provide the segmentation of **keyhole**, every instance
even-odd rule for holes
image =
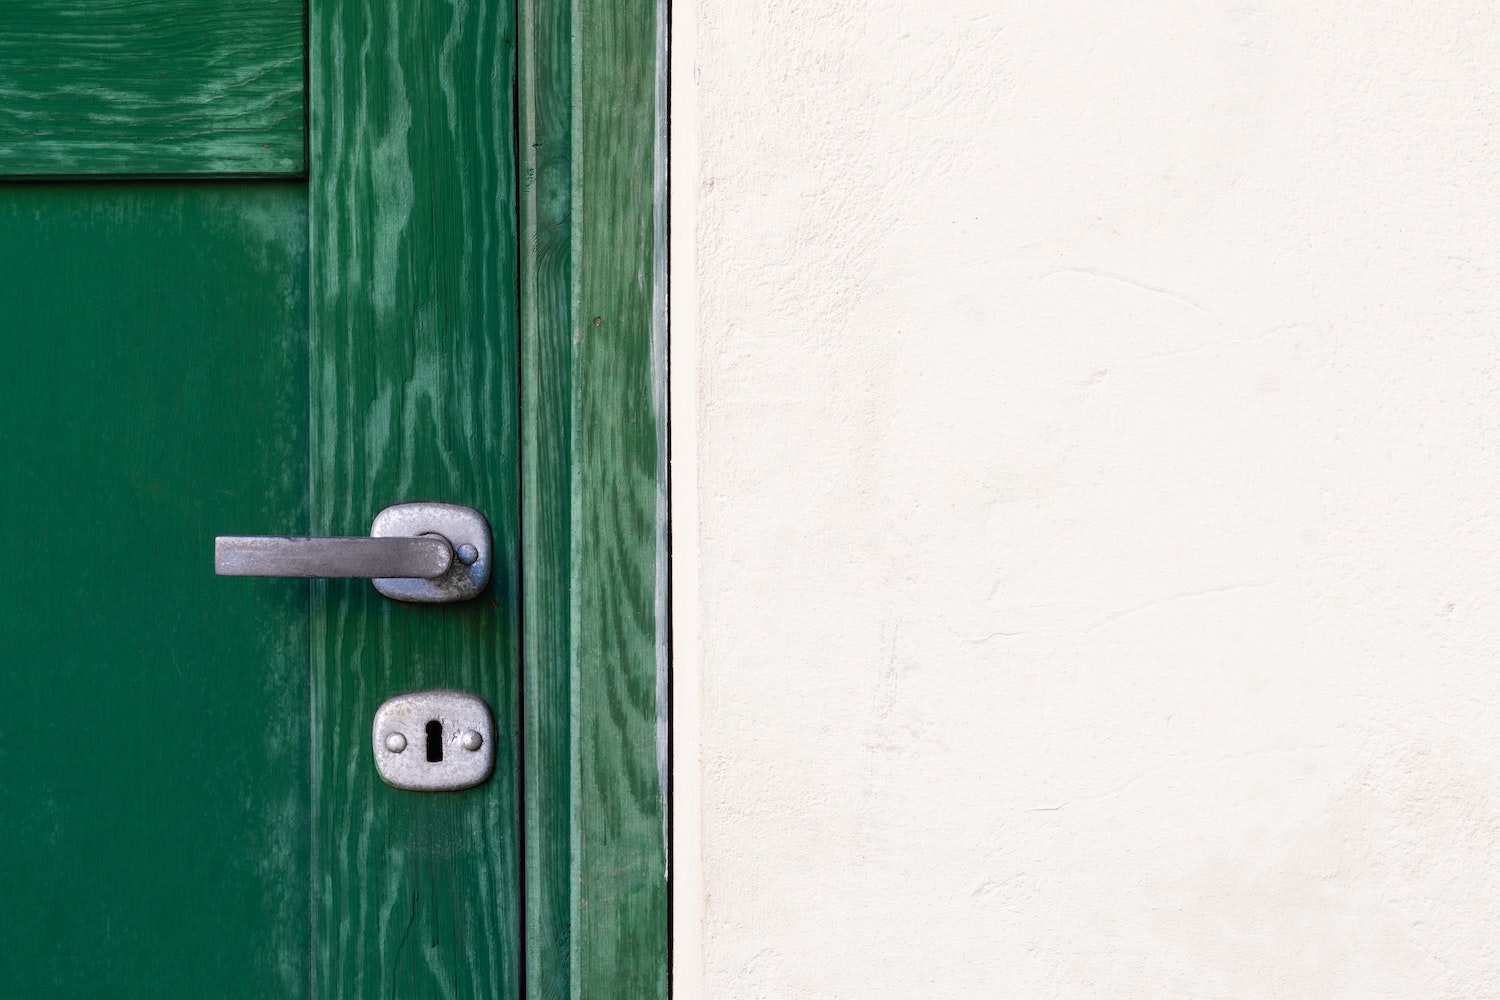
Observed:
[[[442,723],[436,719],[426,723],[426,757],[428,762],[438,763],[443,759],[442,736]]]

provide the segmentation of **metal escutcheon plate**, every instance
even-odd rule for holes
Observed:
[[[375,713],[372,736],[374,754],[380,777],[394,788],[416,791],[453,791],[477,786],[489,779],[494,770],[497,744],[493,715],[485,701],[469,693],[447,690],[436,690],[399,695],[384,702]]]
[[[383,510],[375,517],[371,527],[371,537],[395,537],[400,538],[436,535],[446,540],[454,552],[474,556],[470,563],[459,557],[454,558],[447,572],[433,579],[409,578],[375,578],[372,583],[381,594],[391,599],[420,603],[441,603],[470,600],[483,591],[489,580],[493,559],[493,549],[489,524],[482,514],[468,507],[445,503],[420,502],[394,505]]]

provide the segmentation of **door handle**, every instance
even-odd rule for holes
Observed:
[[[435,537],[397,538],[354,537],[278,537],[222,536],[215,539],[216,574],[225,576],[327,578],[416,578],[429,579],[440,577],[450,569],[456,554],[445,539]]]
[[[489,525],[483,516],[469,507],[437,503],[407,503],[385,508],[373,521],[369,537],[218,536],[215,540],[215,573],[220,576],[319,578],[370,578],[381,594],[397,600],[422,603],[460,602],[477,596],[488,583],[493,556]]]

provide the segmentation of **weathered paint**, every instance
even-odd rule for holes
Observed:
[[[666,747],[666,495],[662,152],[663,29],[655,0],[576,4],[569,12],[523,1],[521,86],[523,169],[523,358],[525,502],[528,984],[532,996],[665,997],[667,988]]]
[[[664,867],[670,864],[670,737],[671,715],[670,682],[670,467],[668,280],[670,266],[668,165],[669,123],[669,0],[656,0],[653,103],[653,119],[640,121],[638,127],[651,127],[654,136],[652,174],[653,224],[652,259],[651,347],[649,359],[657,456],[655,503],[655,589],[656,747]]]
[[[404,605],[380,597],[364,582],[317,582],[312,587],[315,993],[330,996],[518,996],[520,989],[519,594],[519,437],[514,79],[514,10],[507,0],[387,3],[329,0],[311,4],[312,169],[311,174],[312,522],[318,534],[356,533],[386,504],[428,500],[472,506],[490,520],[497,568],[489,590],[473,601],[451,605]],[[379,703],[396,694],[447,687],[480,696],[493,708],[499,742],[495,775],[479,788],[444,794],[402,792],[382,784],[371,761],[370,721]]]
[[[306,145],[304,23],[302,0],[247,0],[229,5],[211,0],[8,0],[0,5],[0,175],[292,175],[304,169]]]

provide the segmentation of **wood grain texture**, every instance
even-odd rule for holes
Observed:
[[[571,995],[571,738],[572,734],[570,598],[572,348],[571,175],[572,116],[571,7],[567,0],[520,0],[518,105],[521,131],[521,257],[522,309],[524,664],[526,876],[526,996],[532,1000],[564,1000]]]
[[[577,997],[665,998],[668,986],[666,679],[664,325],[659,316],[656,198],[659,122],[658,8],[653,0],[576,0],[573,17],[574,121],[573,167],[574,353],[572,368],[571,601],[573,734],[573,988]]]
[[[573,997],[660,998],[667,994],[668,945],[665,807],[665,507],[665,360],[652,305],[660,303],[653,214],[660,116],[654,104],[658,70],[656,8],[640,2],[566,4],[521,0],[522,261],[526,637],[527,996],[533,1000]]]
[[[304,20],[301,0],[244,0],[230,5],[210,0],[7,0],[0,4],[0,175],[300,174],[305,164]]]
[[[495,582],[478,600],[458,605],[405,606],[382,598],[363,582],[313,584],[314,994],[333,997],[516,997],[520,985],[519,614],[519,467],[513,8],[502,0],[314,0],[311,6],[312,449],[314,529],[321,533],[363,533],[380,507],[405,500],[437,500],[472,505],[489,517],[495,537]],[[438,687],[456,688],[483,696],[494,709],[500,741],[494,779],[474,790],[438,794],[395,791],[380,782],[371,759],[370,726],[375,707],[389,695]]]

